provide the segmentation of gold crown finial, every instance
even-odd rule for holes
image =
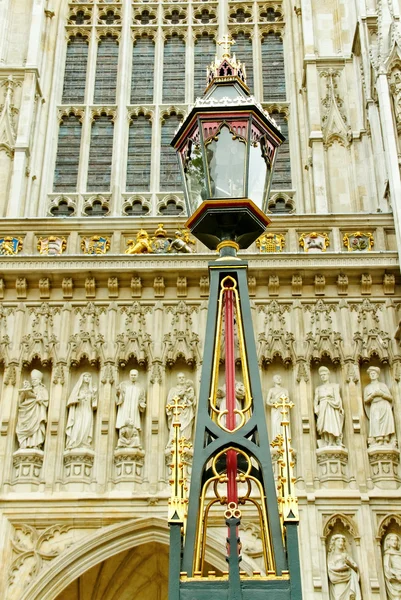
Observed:
[[[223,58],[229,58],[231,54],[230,50],[231,46],[235,44],[235,40],[232,39],[229,34],[225,34],[222,39],[216,43],[223,48]]]

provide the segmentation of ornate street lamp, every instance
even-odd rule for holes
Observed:
[[[237,250],[246,248],[264,232],[269,222],[265,213],[277,149],[284,139],[274,122],[249,94],[245,77],[245,67],[230,55],[229,48],[233,42],[226,37],[223,42],[223,56],[209,67],[207,88],[179,129],[172,142],[180,161],[189,218],[187,224],[193,235],[211,249],[218,249],[220,257],[209,265],[210,285],[208,313],[193,455],[190,442],[182,437],[180,424],[189,409],[182,399],[175,397],[169,407],[173,415],[174,438],[172,442],[171,479],[172,491],[169,506],[170,545],[169,600],[250,600],[261,599],[302,600],[297,532],[298,512],[294,489],[293,464],[288,414],[292,404],[284,395],[276,406],[282,413],[282,434],[273,441],[280,458],[278,483],[274,480],[247,283],[247,264],[236,256]],[[244,574],[241,570],[241,513],[244,509],[249,517],[253,510],[261,542],[260,570]],[[229,527],[226,541],[228,570],[211,571],[207,559],[207,533],[210,522],[220,518]],[[186,473],[192,455],[190,494],[188,499]]]
[[[230,44],[235,43],[226,36],[224,41],[219,43],[223,46],[223,56],[209,67],[207,77],[208,83],[203,97],[196,100],[195,105],[179,128],[171,144],[178,153],[188,214],[187,226],[195,236],[210,249],[216,249],[223,241],[225,248],[231,241],[233,247],[244,249],[249,247],[265,230],[270,221],[266,215],[269,194],[277,149],[284,139],[275,122],[250,94],[246,83],[245,66],[230,55]]]

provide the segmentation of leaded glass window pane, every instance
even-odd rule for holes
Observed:
[[[62,103],[84,103],[85,96],[86,76],[88,56],[88,39],[80,35],[69,38],[67,48]]]
[[[152,126],[150,120],[144,116],[133,117],[129,130],[128,154],[127,171],[127,178],[126,187],[127,191],[149,191],[150,187],[151,144],[152,140]]]
[[[233,35],[233,39],[234,39],[236,43],[232,51],[235,52],[236,57],[242,62],[245,63],[247,84],[251,92],[253,91],[253,59],[252,40],[250,34],[241,32]]]
[[[290,156],[290,152],[288,134],[288,125],[284,113],[273,113],[272,116],[275,120],[281,129],[282,134],[286,137],[286,141],[279,147],[272,180],[272,190],[285,189],[291,189],[292,185],[291,179]]]
[[[261,50],[262,58],[263,95],[265,102],[282,101],[286,101],[285,73],[284,66],[284,55],[283,42],[279,34],[271,32],[262,38]]]
[[[182,184],[177,157],[175,151],[170,145],[170,143],[179,124],[180,120],[177,115],[173,115],[166,117],[162,126],[161,137],[161,161],[160,184],[160,189],[164,191],[181,190],[182,188]]]
[[[216,47],[214,37],[209,34],[204,34],[196,39],[194,50],[195,57],[194,64],[194,97],[201,96],[203,95],[206,84],[206,69],[213,62],[216,52]]]
[[[116,89],[118,66],[118,53],[119,45],[116,37],[109,36],[102,37],[98,45],[95,86],[94,95],[94,102],[104,104],[113,104],[116,100]]]
[[[91,136],[88,171],[87,187],[87,191],[110,191],[110,184],[112,160],[113,140],[113,126],[112,117],[104,115],[99,116],[101,117],[96,117],[92,125]]]
[[[155,45],[153,39],[148,36],[144,36],[134,40],[133,51],[132,78],[131,83],[131,104],[142,103],[153,103],[154,77]]]
[[[185,41],[175,34],[166,39],[164,47],[163,80],[163,103],[178,102],[185,102]]]
[[[75,192],[77,189],[77,184],[80,153],[80,147],[82,126],[77,116],[74,115],[64,116],[59,129],[58,144],[53,188],[55,192],[61,191],[66,192]]]

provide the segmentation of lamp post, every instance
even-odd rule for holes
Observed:
[[[170,547],[169,600],[250,600],[255,598],[301,600],[297,524],[298,520],[287,415],[289,404],[283,398],[283,434],[278,441],[281,472],[277,496],[270,454],[247,283],[247,263],[237,258],[237,250],[248,248],[266,229],[270,219],[265,214],[277,150],[284,139],[274,121],[249,93],[244,66],[229,54],[232,40],[224,36],[222,58],[215,60],[208,70],[206,89],[177,131],[172,142],[180,163],[189,218],[186,225],[194,235],[209,248],[218,250],[220,257],[209,264],[210,284],[208,312],[191,475],[189,498],[184,465],[188,441],[181,437],[178,419],[172,451],[172,492],[169,505]],[[254,509],[262,547],[262,565],[260,571],[244,575],[240,570],[241,556],[240,526],[242,507],[250,514]],[[212,513],[229,527],[226,542],[228,570],[219,573],[207,571],[207,532]],[[176,397],[174,411],[185,410]],[[220,514],[218,509],[222,504],[226,509]]]

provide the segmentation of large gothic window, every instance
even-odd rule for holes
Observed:
[[[185,40],[177,34],[174,34],[166,38],[164,49],[163,76],[163,103],[180,102],[185,102]]]
[[[291,189],[292,185],[291,179],[290,158],[290,152],[288,134],[288,123],[286,119],[286,115],[284,113],[274,112],[272,116],[280,127],[282,133],[287,140],[279,147],[273,175],[272,186],[272,190],[287,189]]]
[[[207,67],[213,62],[216,52],[216,46],[214,36],[210,34],[205,33],[196,38],[194,50],[195,59],[194,64],[194,97],[202,96],[206,85],[206,73]]]
[[[55,192],[61,191],[66,192],[75,192],[77,188],[78,171],[79,167],[81,135],[82,126],[79,117],[73,114],[63,117],[59,130],[58,145],[53,188]]]
[[[180,190],[182,186],[178,163],[175,151],[170,145],[170,143],[179,124],[181,119],[176,115],[171,115],[166,117],[162,126],[161,137],[161,159],[160,182],[160,189],[164,191]]]
[[[104,114],[94,118],[92,125],[89,158],[87,186],[87,191],[110,191],[110,186],[113,145],[113,135],[114,129],[112,117]]]
[[[268,34],[263,36],[261,45],[262,63],[263,87],[263,96],[265,102],[286,102],[286,96],[283,41],[279,33],[269,32]]]
[[[62,103],[77,103],[82,104],[85,100],[86,74],[87,70],[88,54],[88,38],[78,34],[69,38],[67,48],[63,91],[62,98]]]
[[[234,49],[236,56],[241,62],[245,63],[247,84],[251,92],[253,91],[253,57],[252,40],[251,35],[247,33],[239,32],[238,34],[234,34],[233,37],[236,43]]]
[[[132,117],[129,129],[128,155],[127,166],[127,172],[126,191],[149,191],[150,185],[151,146],[152,138],[152,125],[148,117],[141,115]]]
[[[94,94],[94,102],[104,104],[114,104],[116,100],[116,90],[118,66],[118,49],[119,47],[117,38],[111,35],[101,37],[98,46],[96,69],[96,76]]]
[[[154,78],[155,45],[152,38],[148,36],[143,36],[134,40],[132,62],[131,97],[131,104],[153,103]]]

